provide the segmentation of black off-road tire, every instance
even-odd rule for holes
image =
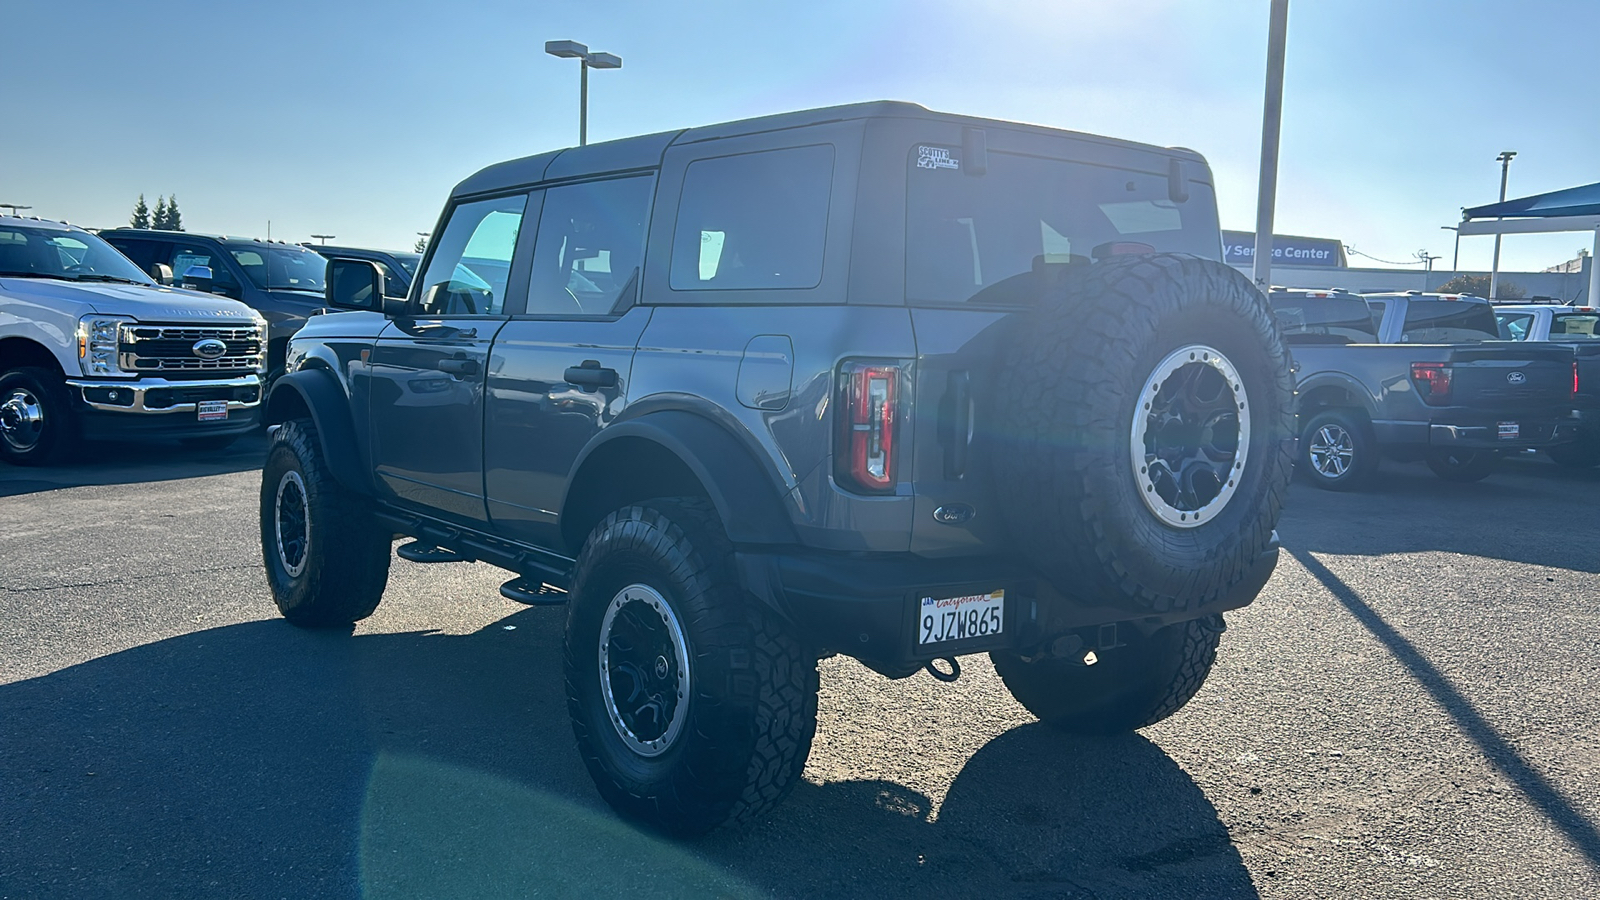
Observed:
[[[1166,626],[1147,636],[1139,635],[1129,626],[1120,630],[1129,645],[1100,652],[1097,663],[1085,666],[1080,660],[1049,658],[1028,662],[1012,652],[997,651],[990,654],[996,669],[1012,696],[1044,723],[1075,734],[1120,734],[1160,722],[1186,705],[1201,689],[1215,661],[1223,624],[1221,615]]]
[[[576,564],[565,640],[565,663],[569,710],[580,753],[602,797],[625,818],[673,835],[692,835],[759,817],[782,800],[799,782],[815,730],[818,684],[816,656],[767,605],[741,588],[735,576],[732,547],[710,502],[697,498],[667,498],[619,509],[606,517],[589,536]],[[607,608],[638,584],[649,587],[664,601],[684,633],[688,675],[686,695],[666,718],[683,714],[682,730],[649,755],[636,751],[613,721],[602,690],[600,638]],[[674,666],[670,683],[683,685]]]
[[[1365,415],[1354,410],[1334,409],[1315,414],[1305,426],[1299,441],[1300,457],[1296,471],[1307,482],[1321,489],[1332,491],[1357,491],[1369,486],[1380,465],[1380,453],[1375,434]],[[1341,442],[1349,449],[1349,456],[1344,469],[1336,474],[1323,471],[1323,466],[1332,466],[1319,452],[1323,442]]]
[[[40,367],[20,367],[0,374],[0,407],[15,395],[22,406],[39,412],[37,429],[31,412],[26,422],[17,421],[14,437],[0,434],[0,458],[15,465],[44,466],[67,462],[79,452],[79,423],[68,388],[59,373]]]
[[[1585,432],[1574,442],[1549,448],[1546,453],[1554,463],[1563,467],[1581,469],[1594,467],[1600,464],[1600,433]]]
[[[327,466],[313,424],[305,418],[283,423],[274,434],[266,456],[260,498],[261,541],[268,582],[278,610],[290,623],[304,627],[346,627],[371,615],[381,600],[390,567],[392,535],[375,520],[369,500],[339,484]],[[294,524],[297,492],[304,512],[304,543],[294,544],[301,530]]]
[[[1293,469],[1294,399],[1289,358],[1265,297],[1240,273],[1219,263],[1179,254],[1152,254],[1115,258],[1078,269],[1013,323],[1013,350],[997,374],[995,416],[983,429],[991,436],[992,474],[1002,516],[1016,545],[1064,594],[1141,611],[1163,611],[1216,601],[1250,578],[1252,566],[1268,551]],[[1176,527],[1161,520],[1144,502],[1131,456],[1135,410],[1143,410],[1143,391],[1163,360],[1177,349],[1199,344],[1216,348],[1237,369],[1252,421],[1246,457],[1231,499],[1200,526]]]
[[[1472,449],[1437,449],[1429,452],[1426,457],[1427,466],[1442,480],[1457,483],[1470,483],[1483,480],[1495,470],[1498,464],[1498,455],[1494,450]]]

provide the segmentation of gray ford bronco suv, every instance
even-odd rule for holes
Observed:
[[[1267,582],[1279,554],[1274,529],[1294,461],[1291,365],[1265,297],[1222,262],[1211,174],[1198,154],[885,102],[812,110],[567,149],[490,166],[454,188],[406,299],[385,298],[381,273],[367,260],[328,263],[328,305],[353,311],[314,316],[292,340],[265,416],[276,426],[264,468],[260,517],[265,566],[281,614],[300,626],[346,626],[373,613],[384,591],[394,538],[410,561],[484,561],[514,573],[501,592],[519,602],[566,604],[565,683],[577,745],[602,795],[626,818],[687,835],[763,815],[798,783],[814,732],[819,658],[842,653],[893,679],[923,670],[952,681],[961,655],[988,652],[1011,694],[1044,721],[1081,733],[1132,730],[1171,715],[1198,691],[1214,660],[1225,611],[1248,605]]]

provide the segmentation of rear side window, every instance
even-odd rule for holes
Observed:
[[[1499,339],[1500,331],[1492,308],[1488,303],[1444,300],[1411,300],[1406,307],[1401,341],[1412,343],[1460,343]]]
[[[914,147],[908,166],[906,277],[907,297],[913,303],[1030,303],[1042,285],[1068,266],[1091,264],[1095,259],[1123,253],[1176,251],[1219,260],[1222,247],[1209,187],[1190,181],[1190,198],[1182,204],[1170,201],[1167,176],[1066,161],[990,151],[986,175],[970,175],[962,170],[958,148]]]
[[[652,177],[637,177],[550,188],[546,193],[537,238],[527,309],[528,314],[568,316],[605,316],[631,300],[636,292],[642,261],[654,181]]]
[[[1278,319],[1287,343],[1304,345],[1322,344],[1376,343],[1377,334],[1371,314],[1365,301],[1357,298],[1342,298],[1293,297],[1272,300],[1272,307]]]
[[[753,290],[814,288],[821,282],[834,161],[832,145],[816,145],[694,161],[687,168],[674,236],[670,283],[673,290]]]
[[[1600,316],[1594,313],[1555,314],[1552,319],[1550,334],[1550,341],[1584,341],[1597,339],[1596,326],[1600,320]]]

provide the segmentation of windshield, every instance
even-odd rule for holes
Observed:
[[[0,225],[0,277],[31,277],[81,281],[110,281],[154,285],[153,281],[128,259],[100,238],[86,232],[13,225]]]
[[[1413,299],[1407,304],[1401,341],[1412,343],[1462,343],[1501,339],[1501,332],[1492,307],[1485,302]]]
[[[283,290],[324,293],[326,260],[315,252],[291,245],[272,245],[252,242],[248,244],[228,245],[229,252],[244,270],[246,275],[257,288],[264,290]]]
[[[1221,243],[1210,187],[1189,181],[1189,198],[1181,204],[1169,199],[1168,176],[1046,158],[989,152],[987,173],[975,176],[961,170],[957,148],[914,147],[908,166],[906,258],[906,292],[910,302],[1026,304],[1065,268],[1120,254],[1175,251],[1219,260]]]
[[[1588,341],[1600,338],[1596,333],[1596,326],[1600,319],[1600,314],[1592,313],[1559,313],[1553,315],[1550,331],[1549,341]]]

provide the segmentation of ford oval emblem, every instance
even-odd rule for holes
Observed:
[[[1526,383],[1526,375],[1520,371],[1514,371],[1509,373],[1506,377],[1507,383],[1514,385],[1520,385]]]
[[[935,509],[932,514],[935,521],[947,525],[961,525],[970,520],[974,514],[973,508],[965,504],[957,504],[944,505]]]
[[[224,356],[228,349],[226,343],[219,339],[211,338],[198,341],[192,346],[191,351],[195,356],[205,360],[215,360]]]

